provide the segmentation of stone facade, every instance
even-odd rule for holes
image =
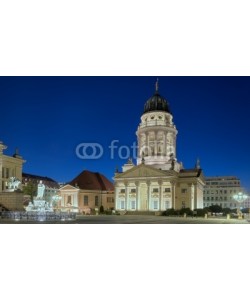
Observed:
[[[205,184],[203,174],[198,161],[194,169],[184,170],[182,163],[177,161],[176,154],[176,140],[178,132],[174,123],[172,114],[170,111],[168,102],[158,93],[159,85],[157,81],[155,94],[146,102],[140,124],[136,132],[138,143],[137,165],[135,166],[131,159],[123,167],[123,173],[116,172],[114,179],[115,183],[115,196],[116,210],[120,211],[161,212],[171,208],[178,209],[184,208],[197,209],[203,208],[203,188]]]
[[[23,193],[13,191],[9,189],[9,183],[11,178],[15,178],[21,184],[22,180],[22,170],[24,161],[18,153],[18,149],[12,157],[4,154],[3,151],[7,149],[7,146],[0,142],[0,206],[6,209],[11,210],[23,210]],[[20,185],[15,189],[21,189],[21,185]]]
[[[60,188],[60,195],[61,199],[58,203],[58,208],[62,211],[70,211],[82,213],[88,213],[92,212],[96,210],[99,212],[101,205],[104,210],[111,210],[115,208],[114,197],[114,187],[112,183],[103,175],[99,173],[96,173],[85,170],[69,183],[64,186]]]
[[[5,192],[1,192],[0,195],[0,209],[4,209],[2,208],[12,211],[24,211],[23,200],[23,193],[21,192],[11,192],[13,193]]]
[[[182,171],[179,173],[173,170],[169,171],[159,170],[144,164],[140,164],[123,173],[115,173],[115,188],[116,210],[121,211],[147,211],[151,212],[164,211],[171,208],[177,209],[186,208],[196,209],[197,208],[203,208],[203,190],[204,182],[202,172],[201,170],[187,170],[184,174]],[[188,174],[188,178],[185,176]]]
[[[238,208],[239,204],[234,198],[234,196],[241,192],[245,193],[240,183],[240,179],[234,176],[219,176],[215,177],[206,177],[206,184],[204,190],[204,207],[208,207],[212,205],[218,205],[223,208],[227,208],[234,209]],[[240,206],[242,208],[249,208],[247,200],[246,203],[241,203]]]

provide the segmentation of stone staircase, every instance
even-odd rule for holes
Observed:
[[[136,215],[141,216],[145,216],[143,215],[148,216],[155,216],[156,214],[156,212],[146,211],[126,211],[125,215],[129,215],[138,216]]]
[[[0,203],[0,213],[4,211],[9,211],[9,209],[8,209],[3,205]]]

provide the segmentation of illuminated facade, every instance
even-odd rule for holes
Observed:
[[[14,178],[21,183],[22,181],[22,173],[23,163],[25,162],[22,158],[18,153],[18,149],[12,157],[4,154],[3,151],[7,149],[7,146],[5,145],[0,141],[0,188],[0,192],[4,192],[10,190],[10,185],[9,187],[10,179]]]
[[[115,196],[116,210],[121,211],[161,212],[171,208],[177,209],[188,208],[192,209],[203,208],[203,188],[205,184],[203,174],[198,161],[194,169],[185,170],[181,162],[178,162],[176,155],[176,140],[178,132],[173,121],[173,116],[170,110],[168,102],[159,93],[158,81],[156,85],[155,93],[146,103],[144,107],[144,112],[141,118],[141,122],[136,133],[137,135],[138,146],[137,165],[133,164],[132,159],[125,164],[121,173],[116,172],[114,179],[115,183]]]
[[[206,184],[204,190],[204,206],[207,207],[214,205],[218,205],[224,208],[236,209],[240,205],[234,198],[234,196],[241,192],[245,192],[241,186],[240,179],[234,176],[218,176],[216,177],[206,177]],[[241,207],[248,207],[248,200],[246,203],[242,203]]]
[[[103,175],[99,173],[96,173],[85,170],[69,183],[60,188],[60,193],[61,199],[58,204],[58,208],[62,211],[68,211],[84,213],[93,213],[96,209],[99,213],[99,211],[102,206],[104,210],[111,210],[115,208],[114,199],[114,188],[112,183]]]

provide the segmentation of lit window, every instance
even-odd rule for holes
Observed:
[[[131,201],[131,209],[134,210],[136,209],[136,202],[135,201]]]
[[[169,201],[165,201],[165,208],[166,210],[170,208],[170,204]]]
[[[154,201],[154,210],[157,210],[158,208],[158,201]]]
[[[124,210],[125,208],[125,201],[121,201],[121,209]]]
[[[88,196],[86,194],[84,197],[84,206],[88,206]]]

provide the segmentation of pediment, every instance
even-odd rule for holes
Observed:
[[[66,191],[70,190],[77,191],[80,189],[78,188],[68,184],[67,184],[58,190],[63,191],[68,190]]]
[[[133,167],[133,168],[123,173],[116,175],[115,179],[130,178],[140,178],[145,177],[143,178],[152,177],[159,177],[174,176],[173,172],[169,171],[164,171],[156,169],[152,167],[141,164],[141,165]]]

